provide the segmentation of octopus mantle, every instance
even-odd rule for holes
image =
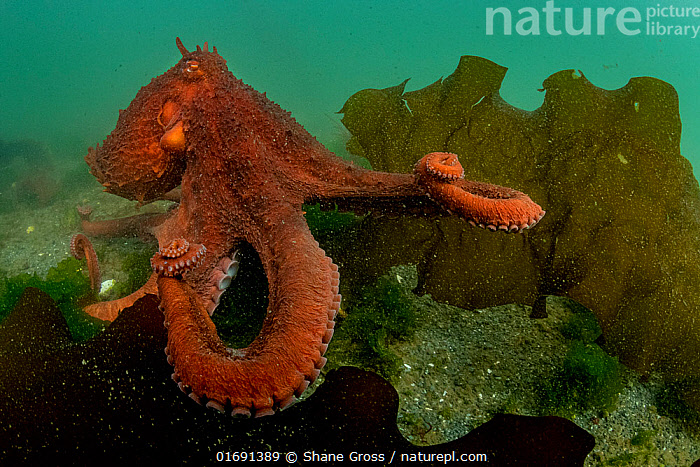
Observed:
[[[266,415],[289,405],[317,378],[326,361],[324,355],[333,334],[335,317],[341,303],[338,268],[313,239],[302,212],[303,203],[325,202],[349,209],[455,214],[475,226],[509,232],[524,231],[539,221],[545,212],[526,195],[513,189],[464,180],[464,171],[455,154],[430,153],[418,162],[412,175],[367,171],[336,157],[313,138],[288,113],[233,76],[215,47],[210,53],[207,44],[190,53],[177,38],[176,43],[183,57],[176,65],[141,89],[127,109],[120,112],[117,125],[101,146],[90,150],[85,158],[92,171],[108,192],[143,203],[159,199],[177,200],[177,208],[166,213],[92,222],[89,209],[81,208],[84,232],[87,236],[149,234],[156,236],[161,250],[152,258],[153,274],[140,290],[119,300],[97,303],[86,308],[91,315],[110,321],[144,294],[159,294],[168,332],[167,355],[179,387],[196,401],[236,416]],[[235,251],[245,241],[254,247],[261,258],[269,283],[269,309],[258,337],[245,349],[229,349],[221,341],[210,318],[239,267]],[[78,233],[71,245],[75,255],[88,257],[91,273],[100,274],[95,255],[86,236]],[[93,274],[93,286],[100,284]]]

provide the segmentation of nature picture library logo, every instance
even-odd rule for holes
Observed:
[[[656,36],[681,36],[696,39],[700,33],[700,6],[690,7],[682,7],[660,3],[640,7],[630,6],[617,9],[612,7],[602,7],[594,8],[581,6],[582,2],[574,2],[576,7],[558,6],[554,0],[548,0],[542,8],[529,6],[515,10],[505,6],[486,8],[486,35],[512,35],[514,30],[516,35],[547,35],[556,36],[564,34],[572,36],[587,35],[603,35],[615,30],[627,36],[643,35]]]

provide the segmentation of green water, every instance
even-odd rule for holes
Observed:
[[[421,88],[452,72],[462,54],[480,55],[509,68],[501,93],[510,104],[530,110],[539,106],[544,95],[537,91],[545,77],[562,69],[579,68],[593,84],[608,89],[620,88],[633,76],[653,76],[673,84],[678,91],[683,125],[682,152],[696,167],[700,161],[700,88],[696,82],[700,74],[700,37],[648,35],[645,7],[657,5],[622,1],[554,2],[552,7],[563,9],[551,15],[551,27],[561,35],[549,34],[545,1],[470,2],[444,1],[416,2],[390,1],[171,2],[37,1],[0,1],[0,39],[3,65],[0,69],[0,140],[34,139],[47,143],[60,162],[80,161],[87,147],[102,141],[115,125],[118,109],[126,107],[141,86],[176,63],[180,56],[173,39],[179,35],[189,49],[208,40],[226,58],[232,72],[291,112],[313,134],[331,147],[340,146],[345,134],[336,113],[351,94],[366,87],[387,87],[411,77],[407,90]],[[504,35],[500,18],[495,21],[493,36],[486,34],[486,7],[506,6],[512,14],[512,35]],[[521,8],[533,8],[538,12],[540,35],[521,35],[515,31]],[[638,9],[643,21],[626,25],[642,29],[638,35],[624,35],[615,24],[616,15],[625,7]],[[592,10],[591,34],[571,35],[565,31],[565,7],[572,7],[573,27],[581,28],[585,7]],[[615,13],[607,16],[605,34],[599,34],[595,14],[598,7],[615,8]],[[661,18],[663,24],[700,26],[700,17]],[[697,6],[697,1],[674,1],[673,6]]]

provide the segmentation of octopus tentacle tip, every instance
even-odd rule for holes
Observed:
[[[471,224],[493,231],[513,232],[519,230],[524,219],[540,220],[543,214],[541,208],[523,193],[512,189],[489,184],[474,182],[461,182],[465,172],[456,155],[448,153],[430,153],[419,160],[414,169],[417,184],[423,187],[426,197],[440,205],[446,213],[459,215]]]
[[[87,205],[80,205],[76,206],[77,211],[82,221],[89,221],[93,211],[91,206]]]
[[[154,272],[160,275],[171,277],[177,277],[182,275],[198,266],[201,262],[206,251],[206,246],[199,244],[191,244],[183,238],[177,238],[165,246],[160,248],[158,252],[151,258],[151,265]]]
[[[94,292],[99,292],[101,285],[101,276],[98,259],[93,246],[89,239],[83,233],[77,233],[72,236],[70,240],[70,252],[78,260],[86,259],[87,263],[91,288]]]
[[[441,152],[436,152],[425,155],[419,162],[416,167],[417,172],[422,172],[438,179],[447,181],[460,179],[464,179],[464,170],[456,154]]]

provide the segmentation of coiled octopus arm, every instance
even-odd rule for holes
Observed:
[[[101,287],[101,275],[97,256],[93,246],[89,239],[83,233],[73,234],[70,240],[70,252],[78,260],[87,259],[87,264],[91,289],[95,292],[99,292]]]
[[[245,349],[229,349],[220,340],[206,308],[190,285],[184,280],[159,273],[158,284],[168,335],[168,360],[174,367],[173,379],[194,400],[235,416],[268,415],[294,401],[318,376],[326,361],[323,355],[333,334],[334,319],[340,304],[338,269],[314,240],[300,211],[289,207],[267,211],[278,213],[261,232],[250,232],[248,240],[258,250],[268,276],[269,290],[269,308],[260,335]]]
[[[359,211],[400,209],[403,214],[412,210],[435,212],[442,208],[448,212],[456,214],[475,226],[495,231],[520,232],[535,225],[545,214],[541,207],[522,192],[509,188],[491,184],[464,180],[464,170],[456,154],[436,152],[424,156],[415,166],[413,175],[369,171],[351,165],[338,159],[331,159],[329,164],[335,164],[324,169],[325,176],[323,182],[314,188],[315,197],[308,201],[314,202],[319,201],[337,205],[343,209]],[[429,206],[419,202],[427,197],[434,202]]]
[[[455,154],[447,153],[431,153],[422,158],[416,165],[414,170],[418,184],[424,187],[429,197],[450,211],[465,219],[471,224],[494,231],[518,232],[532,227],[541,220],[545,213],[540,206],[531,200],[526,194],[510,188],[484,183],[464,180],[464,171]]]

